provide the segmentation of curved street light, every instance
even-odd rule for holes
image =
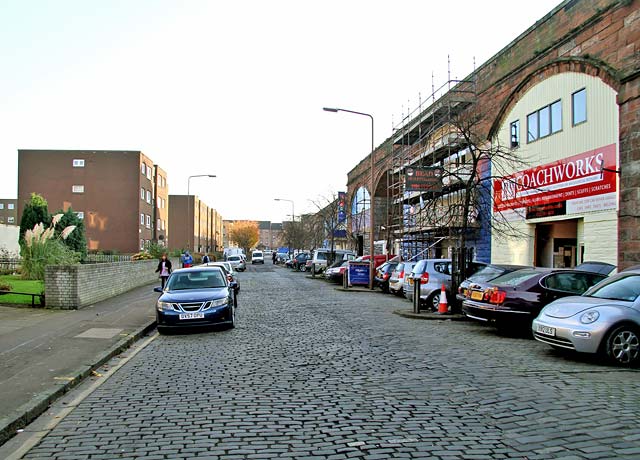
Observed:
[[[369,288],[373,290],[374,272],[375,265],[374,258],[374,197],[375,193],[374,188],[374,152],[375,148],[374,141],[374,119],[372,115],[367,113],[339,108],[322,107],[324,111],[335,113],[340,112],[344,112],[369,117],[371,121],[371,142],[370,165],[370,206],[369,210],[370,216],[370,236],[369,240],[370,244],[370,265]]]

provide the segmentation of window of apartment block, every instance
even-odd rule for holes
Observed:
[[[140,242],[140,250],[143,250],[144,248],[144,239],[141,239]]]
[[[84,193],[84,185],[72,185],[72,193]]]
[[[145,198],[145,189],[141,187],[140,193],[140,197],[143,201]]]
[[[572,94],[572,123],[574,126],[587,121],[587,117],[586,106],[586,89],[584,88]]]
[[[76,215],[79,219],[83,220],[84,218],[84,212],[80,211],[78,211],[77,213],[76,211]]]
[[[15,223],[15,218],[13,216],[9,216],[7,219],[7,221],[10,225],[11,224]]]
[[[527,115],[527,142],[532,142],[558,132],[562,130],[562,108],[561,101],[559,100],[542,108],[537,111]]]
[[[141,173],[142,175],[146,175],[146,165],[143,161],[143,163],[141,163]]]
[[[151,167],[147,167],[147,173],[146,175],[149,180],[153,179],[152,178],[152,171]]]
[[[145,216],[142,212],[140,215],[140,225],[144,225],[145,223]]]
[[[146,226],[147,228],[151,228],[151,217],[150,215],[146,215]]]
[[[165,220],[162,220],[161,223],[161,229],[164,230],[165,230]]]
[[[157,228],[160,229],[161,227],[161,219],[157,219]]]
[[[517,120],[511,123],[510,124],[510,144],[511,148],[516,148],[519,146],[520,142],[520,131],[519,120]]]
[[[4,203],[0,203],[0,210],[3,210],[4,208]]]
[[[73,159],[73,167],[83,168],[85,165],[85,160],[83,159]]]
[[[148,189],[146,192],[146,201],[147,203],[151,203],[151,193]]]
[[[7,207],[8,207],[9,210],[13,210],[15,207],[14,203],[8,203]]]

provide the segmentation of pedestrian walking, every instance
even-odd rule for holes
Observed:
[[[165,252],[161,257],[157,268],[155,272],[161,274],[159,275],[161,282],[161,286],[163,290],[167,280],[172,271],[172,266],[171,262],[168,258]]]
[[[203,257],[202,258],[202,264],[205,264],[210,262],[210,258],[209,258],[208,254],[205,253]]]
[[[182,258],[182,267],[185,268],[191,267],[193,263],[193,258],[189,252],[190,251],[185,251],[185,252]]]
[[[276,264],[277,254],[275,251],[273,252],[272,253],[272,263],[275,264]]]

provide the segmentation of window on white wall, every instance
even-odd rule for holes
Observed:
[[[559,100],[528,115],[527,116],[527,142],[533,142],[541,138],[543,138],[562,130],[562,108],[561,101]]]
[[[572,123],[574,126],[587,121],[587,117],[586,98],[586,89],[584,88],[572,94]]]

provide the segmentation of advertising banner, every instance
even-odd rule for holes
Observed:
[[[346,197],[346,192],[338,192],[338,224],[342,224],[347,221],[346,220],[346,203],[345,205]]]
[[[369,285],[369,278],[370,266],[369,262],[354,262],[350,261],[348,264],[348,281],[349,285]]]
[[[613,194],[617,191],[617,173],[603,169],[615,170],[617,166],[616,157],[616,144],[612,144],[523,171],[494,180],[494,212],[530,207],[538,207],[566,201],[566,213],[577,208],[571,201],[578,201],[580,209],[591,210],[616,209],[617,204],[615,199],[599,199],[598,195]]]
[[[405,171],[405,191],[422,192],[442,192],[442,168],[438,167],[432,167],[414,168],[408,167]]]

